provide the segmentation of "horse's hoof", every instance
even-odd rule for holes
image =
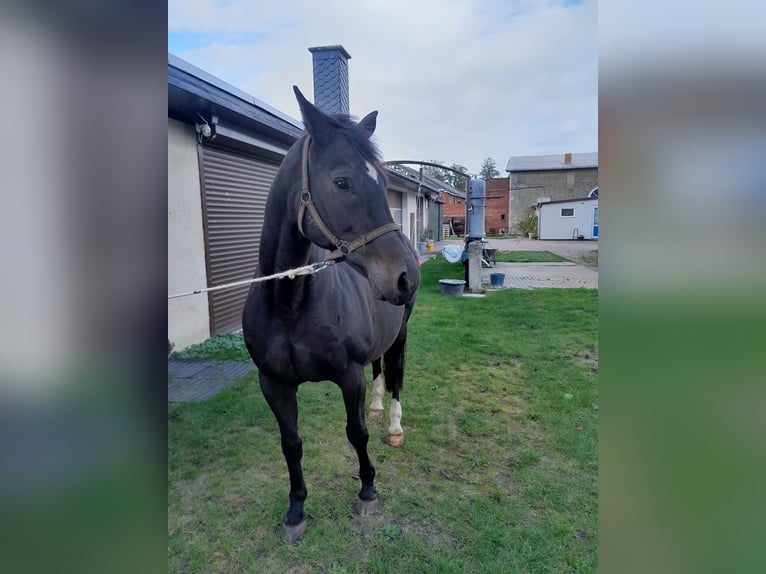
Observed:
[[[389,434],[386,440],[390,446],[399,446],[403,443],[404,439],[404,434],[401,432],[397,434]]]
[[[355,507],[356,513],[362,516],[372,516],[377,514],[378,508],[378,498],[368,501],[363,500],[360,498],[358,498]]]
[[[377,419],[382,418],[383,413],[383,409],[370,409],[368,413],[368,418],[373,419]]]
[[[290,526],[284,523],[284,528],[285,536],[288,542],[292,544],[296,543],[300,537],[302,537],[305,532],[307,527],[307,523],[305,519],[302,522],[294,526]]]

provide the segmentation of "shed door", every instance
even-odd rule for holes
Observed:
[[[402,193],[395,191],[387,190],[387,198],[390,210],[395,223],[399,225],[401,230],[402,224]]]
[[[433,239],[436,241],[442,241],[442,203],[431,202],[429,206],[429,226],[433,234]]]
[[[598,221],[598,206],[594,206],[593,217],[593,230],[592,237],[594,238],[598,238],[598,228],[599,230]]]
[[[210,146],[204,146],[202,150],[203,210],[208,287],[253,277],[258,263],[258,251],[267,196],[279,165],[272,161]],[[234,288],[210,293],[209,298],[211,329],[213,335],[240,329],[242,311],[249,285]]]

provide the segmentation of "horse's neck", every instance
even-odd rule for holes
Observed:
[[[314,262],[312,258],[312,244],[298,231],[296,199],[297,190],[295,186],[283,185],[284,181],[276,181],[268,200],[261,237],[260,262],[260,275],[263,276],[299,268]],[[299,304],[304,292],[306,276],[298,276],[293,279],[269,281],[267,288],[275,294],[281,308],[294,308]]]
[[[301,188],[293,174],[300,168],[293,153],[288,153],[274,182],[268,198],[261,235],[260,254],[260,275],[272,274],[307,265],[311,243],[299,233],[297,225],[297,196]]]

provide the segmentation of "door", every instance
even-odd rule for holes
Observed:
[[[593,225],[593,232],[592,236],[594,239],[599,237],[598,236],[598,206],[594,206]]]
[[[202,146],[203,220],[206,244],[208,287],[253,277],[258,263],[258,250],[266,202],[270,187],[279,167],[276,162],[249,155],[211,146]],[[209,293],[211,332],[214,335],[235,330],[241,326],[241,315],[249,285]]]

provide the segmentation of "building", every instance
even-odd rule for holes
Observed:
[[[571,200],[557,200],[540,203],[537,208],[538,220],[538,238],[542,240],[587,239],[598,239],[598,200],[597,196]]]
[[[508,234],[510,230],[509,205],[509,194],[510,178],[493,178],[486,180],[485,224],[486,233],[491,236]]]
[[[525,156],[509,157],[506,169],[509,174],[510,183],[509,192],[509,233],[520,233],[515,225],[517,221],[535,212],[537,205],[545,201],[553,201],[586,198],[591,191],[598,186],[598,152],[591,153],[569,153],[553,155]]]
[[[251,278],[258,266],[258,252],[265,205],[271,184],[288,149],[303,133],[302,123],[220,79],[168,53],[168,295],[182,293]],[[238,329],[248,285],[236,288],[168,300],[168,340],[178,350],[218,334]],[[340,46],[310,48],[314,62],[314,103],[325,111],[341,99],[348,111],[348,53]],[[418,183],[393,171],[389,175],[388,200],[394,219],[415,246],[417,239]]]
[[[454,236],[459,236],[465,233],[465,223],[466,197],[465,193],[456,189],[446,184],[440,192],[440,197],[443,203],[442,208],[442,217],[443,237]]]

